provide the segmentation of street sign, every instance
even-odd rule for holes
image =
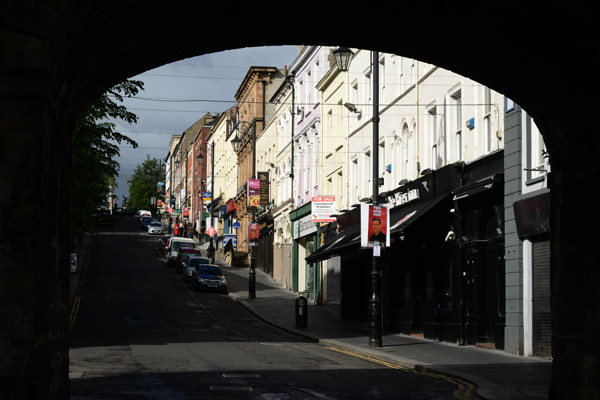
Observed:
[[[212,226],[211,226],[208,228],[206,233],[212,238],[216,233],[216,229]]]
[[[237,230],[238,229],[239,229],[241,225],[240,224],[240,223],[236,221],[236,222],[233,223],[233,228]]]

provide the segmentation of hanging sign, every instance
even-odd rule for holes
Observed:
[[[390,247],[389,220],[389,208],[386,206],[376,206],[368,204],[361,204],[361,246],[366,248],[381,247]]]
[[[249,179],[247,182],[248,191],[247,192],[247,207],[251,208],[253,207],[258,208],[260,205],[260,179]]]
[[[249,245],[252,246],[257,246],[259,240],[260,228],[258,223],[249,223]]]

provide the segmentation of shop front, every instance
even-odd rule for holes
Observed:
[[[311,202],[300,207],[290,213],[290,218],[292,222],[293,241],[292,248],[292,290],[299,293],[303,293],[311,303],[318,304],[322,304],[321,281],[321,274],[320,263],[306,261],[306,257],[310,256],[318,247],[318,224],[311,221]]]
[[[393,332],[453,343],[486,344],[502,349],[504,322],[504,291],[503,192],[502,188],[503,174],[502,151],[468,164],[452,164],[430,172],[386,194],[390,211],[390,226],[391,246],[383,250],[380,262],[382,269],[382,316],[384,332]],[[367,321],[372,251],[360,248],[360,226],[357,208],[338,217],[338,222],[321,228],[324,235],[323,245],[308,258],[307,262],[321,261],[329,266],[330,260],[335,268],[327,269],[327,287],[333,279],[339,279],[341,305],[340,314],[343,319]]]

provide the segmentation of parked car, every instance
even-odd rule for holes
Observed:
[[[197,270],[193,275],[192,286],[198,290],[211,290],[220,291],[226,293],[227,291],[227,285],[226,278],[219,266],[211,264],[204,265],[200,265]]]
[[[177,273],[182,274],[187,265],[188,259],[192,256],[200,256],[201,254],[200,250],[195,248],[182,248],[179,252],[177,257],[175,261],[175,269]]]
[[[186,267],[184,270],[183,277],[184,282],[191,283],[194,276],[194,274],[201,265],[206,265],[211,263],[207,257],[200,257],[192,255],[188,260]]]
[[[161,248],[160,246],[160,248],[161,254],[165,255],[166,253],[167,248],[168,244],[168,240],[173,236],[168,235],[164,235],[166,236],[162,236],[159,240]]]
[[[141,220],[142,228],[147,229],[149,224],[153,221],[153,218],[148,216],[143,216]]]
[[[169,241],[168,247],[166,253],[166,259],[168,267],[175,267],[175,262],[180,249],[183,248],[196,248],[195,243],[193,239],[178,237],[172,237]]]
[[[164,233],[162,223],[158,221],[151,221],[148,225],[148,234],[162,234]]]

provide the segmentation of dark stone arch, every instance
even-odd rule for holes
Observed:
[[[551,392],[554,398],[596,398],[600,389],[596,379],[600,372],[600,312],[598,306],[600,275],[594,250],[600,237],[591,217],[597,200],[589,187],[600,181],[597,162],[600,146],[594,111],[598,106],[598,46],[596,42],[598,5],[574,2],[542,9],[536,4],[479,3],[475,5],[391,2],[372,2],[358,14],[354,8],[335,3],[321,2],[318,16],[291,12],[288,5],[277,3],[248,3],[243,5],[188,1],[173,4],[150,0],[109,0],[98,2],[71,0],[4,0],[0,5],[0,169],[4,188],[0,196],[0,317],[20,323],[0,330],[0,398],[68,398],[67,281],[71,135],[91,100],[113,84],[141,72],[186,57],[241,47],[288,44],[343,45],[398,54],[433,63],[479,81],[514,100],[534,118],[548,146],[552,164],[551,185],[552,207],[552,294],[554,371]],[[40,264],[14,250],[24,237],[33,241],[31,254],[46,261]],[[304,23],[312,17],[319,21],[307,30]]]

